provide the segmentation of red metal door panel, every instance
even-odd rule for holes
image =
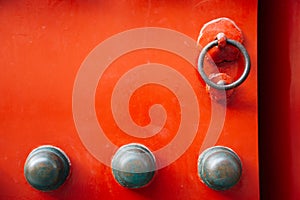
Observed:
[[[1,64],[0,83],[0,144],[1,155],[0,162],[1,186],[0,199],[252,199],[259,199],[257,129],[257,52],[257,1],[242,0],[236,1],[192,1],[62,1],[58,0],[44,1],[0,1]],[[206,91],[205,85],[197,70],[197,58],[202,47],[189,51],[186,44],[196,44],[200,29],[207,22],[220,17],[227,17],[235,21],[244,34],[244,44],[251,58],[251,72],[246,81],[236,90],[235,94],[227,105],[213,103]],[[98,154],[90,149],[106,149],[96,140],[99,135],[86,139],[89,135],[82,136],[74,108],[79,97],[82,104],[89,94],[91,87],[95,87],[93,105],[97,120],[107,139],[117,147],[133,142],[145,145],[155,152],[160,167],[150,185],[144,188],[131,190],[120,186],[113,177],[111,168],[105,162],[113,157],[113,152],[103,151]],[[24,176],[24,164],[29,153],[40,145],[52,145],[60,148],[69,156],[71,163],[71,174],[67,181],[59,189],[49,192],[42,192],[30,187]],[[243,174],[239,183],[227,191],[218,191],[210,189],[200,180],[197,170],[198,157],[206,148],[217,145],[225,146],[234,150],[241,157]],[[121,110],[127,108],[134,123],[140,126],[144,126],[150,123],[149,111],[154,104],[161,104],[166,115],[164,127],[151,137],[135,137],[121,127],[120,123],[127,123]],[[108,63],[100,77],[98,72],[88,72],[89,77],[81,79],[81,73],[85,73],[89,62],[97,63],[99,68]],[[196,130],[194,134],[181,132],[182,147],[173,145],[181,126],[184,122],[188,130]],[[183,101],[197,104],[188,113],[195,113],[182,121],[186,107],[182,106]],[[157,81],[149,81],[144,84],[148,79],[162,77],[169,72],[175,77],[163,79],[165,85],[159,85]],[[180,93],[182,86],[193,92],[194,96],[187,97],[185,91]],[[149,71],[138,70],[134,71],[136,66],[144,66],[145,70],[149,64],[153,67]],[[77,86],[84,88],[86,93],[76,96]],[[210,127],[211,123],[220,122],[221,127]],[[128,85],[122,94],[122,85],[126,80]],[[134,84],[139,81],[143,83],[136,90]],[[173,147],[168,151],[158,151],[165,148],[169,145]],[[121,79],[120,89],[116,93],[116,86]],[[166,71],[161,71],[161,65],[168,66]],[[90,129],[91,122],[82,129]],[[123,101],[130,94],[129,102]],[[100,160],[101,156],[106,157],[106,161]],[[132,52],[127,52],[126,48],[132,48]],[[118,55],[118,51],[126,53]]]

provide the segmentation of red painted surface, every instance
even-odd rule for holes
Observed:
[[[286,1],[264,1],[260,2],[259,14],[259,41],[258,45],[259,53],[259,115],[260,121],[259,129],[260,141],[260,171],[261,195],[262,199],[299,199],[300,177],[299,171],[300,161],[299,157],[300,147],[300,137],[299,133],[300,127],[300,90],[299,73],[300,59],[299,55],[300,51],[300,2],[297,0],[290,0]]]
[[[243,43],[243,41],[244,41],[242,32],[239,28],[234,22],[229,19],[225,18],[219,18],[221,19],[216,19],[204,25],[203,29],[201,29],[200,35],[198,40],[201,45],[204,46],[206,45],[217,38],[219,42],[218,47],[216,47],[212,48],[209,52],[209,54],[214,61],[216,63],[220,63],[225,62],[234,61],[238,59],[239,52],[237,48],[230,46],[232,45],[226,45],[226,38],[238,41],[239,43]]]
[[[0,132],[0,176],[0,199],[153,199],[258,199],[259,193],[258,170],[257,123],[257,42],[257,2],[253,0],[225,1],[214,0],[208,1],[83,1],[66,1],[0,1],[1,55],[0,64]],[[235,21],[244,33],[245,45],[250,55],[252,64],[250,76],[237,91],[227,108],[225,123],[220,137],[216,144],[231,147],[240,157],[243,164],[243,174],[240,182],[229,191],[219,192],[211,190],[202,183],[197,174],[197,161],[203,141],[209,125],[211,114],[211,101],[196,69],[183,59],[169,52],[147,49],[129,53],[114,61],[101,78],[96,92],[96,108],[98,119],[110,140],[118,146],[131,142],[140,142],[155,150],[165,146],[173,137],[180,122],[178,101],[168,89],[151,83],[136,91],[131,98],[129,108],[136,123],[142,125],[149,123],[147,115],[150,105],[158,103],[164,106],[168,116],[164,131],[149,139],[137,139],[124,133],[116,125],[110,109],[110,97],[113,86],[123,73],[137,65],[153,62],[166,64],[176,70],[188,80],[197,95],[201,115],[197,134],[192,144],[180,158],[168,166],[158,171],[154,181],[146,188],[135,190],[124,189],[114,181],[110,168],[102,164],[89,153],[80,140],[74,123],[72,109],[72,95],[75,78],[83,61],[95,46],[117,33],[140,27],[160,27],[175,30],[197,40],[200,29],[207,21],[225,16]],[[72,173],[68,181],[57,191],[46,193],[35,190],[28,185],[23,174],[23,166],[27,156],[32,149],[45,144],[53,145],[62,149],[69,155],[72,165]]]

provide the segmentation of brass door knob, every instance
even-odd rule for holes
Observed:
[[[133,143],[134,144],[123,145],[125,146],[120,147],[113,157],[111,166],[114,177],[117,182],[124,187],[133,189],[134,188],[140,188],[145,186],[150,183],[155,174],[156,168],[156,162],[154,156],[149,149],[142,145]]]
[[[228,148],[220,146],[216,146],[206,150],[199,156],[198,165],[198,171],[199,175],[204,183],[209,187],[215,190],[225,190],[229,189],[238,183],[240,179],[242,172],[242,167],[240,159],[235,152]]]
[[[65,182],[69,175],[70,171],[70,160],[64,152],[58,148],[51,146],[41,146],[33,150],[28,156],[24,166],[24,174],[27,181],[30,185],[36,189],[43,191],[49,191],[54,190],[58,188]]]

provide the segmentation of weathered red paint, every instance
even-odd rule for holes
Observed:
[[[212,20],[204,25],[200,32],[199,38],[198,39],[199,45],[204,46],[205,46],[210,42],[214,40],[218,39],[219,43],[217,47],[212,48],[209,52],[209,54],[211,58],[216,64],[224,62],[228,62],[237,60],[240,53],[239,50],[234,47],[230,45],[226,45],[226,38],[238,41],[239,43],[243,43],[244,39],[241,29],[235,24],[235,22],[228,18],[220,18]]]
[[[213,88],[208,85],[206,85],[206,89],[212,99],[220,103],[229,103],[233,94],[234,94],[234,89],[228,90],[226,91],[226,95],[224,95],[217,89]],[[216,74],[211,74],[209,78],[214,82],[220,84],[229,84],[233,82],[233,81],[232,77],[231,77],[225,73],[218,73]]]
[[[0,167],[0,199],[168,199],[258,199],[259,194],[258,171],[257,124],[257,66],[256,62],[257,58],[257,1],[249,0],[171,1],[88,1],[84,0],[72,1],[51,0],[42,1],[19,0],[21,1],[0,1],[1,58],[0,63],[0,131]],[[113,35],[136,27],[161,27],[175,30],[197,40],[200,29],[206,22],[223,16],[228,17],[235,21],[244,33],[245,45],[250,55],[252,63],[251,73],[247,80],[238,90],[227,109],[225,124],[216,145],[223,145],[231,148],[242,158],[243,172],[240,182],[230,190],[222,192],[213,191],[202,183],[197,174],[197,161],[202,143],[210,121],[210,99],[205,90],[205,86],[194,67],[178,56],[158,50],[148,49],[129,53],[116,60],[105,73],[99,82],[96,97],[96,108],[107,114],[97,116],[102,126],[110,133],[106,136],[119,146],[132,142],[139,142],[154,150],[163,147],[171,141],[180,121],[179,104],[174,95],[166,88],[151,84],[142,87],[132,96],[129,108],[136,123],[143,125],[149,123],[148,108],[155,103],[160,103],[165,107],[168,117],[163,134],[159,134],[147,140],[128,136],[117,127],[110,110],[110,101],[112,89],[119,77],[134,66],[152,61],[166,64],[180,72],[190,83],[196,92],[201,112],[199,127],[196,137],[186,152],[174,163],[158,171],[154,180],[148,187],[137,190],[129,190],[122,187],[114,180],[111,169],[94,158],[82,144],[75,128],[72,113],[72,94],[75,77],[82,62],[94,47]],[[58,190],[46,193],[38,191],[29,186],[23,175],[23,168],[26,158],[33,148],[47,144],[53,145],[62,149],[69,156],[72,165],[71,174],[67,182]]]

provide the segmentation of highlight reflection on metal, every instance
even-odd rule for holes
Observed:
[[[240,50],[244,58],[245,66],[244,72],[243,73],[239,78],[239,79],[229,84],[224,85],[222,84],[218,84],[211,81],[207,76],[204,71],[204,67],[203,65],[205,56],[209,50],[215,46],[218,46],[218,40],[215,40],[207,44],[202,50],[198,59],[198,70],[201,76],[206,83],[208,85],[216,89],[221,90],[229,90],[237,87],[243,83],[249,75],[251,63],[250,65],[250,59],[249,55],[247,51],[243,45],[237,41],[229,39],[225,39],[227,43],[236,47]]]
[[[58,148],[53,146],[45,145],[46,146],[41,146],[33,150],[28,156],[24,166],[24,174],[27,181],[30,185],[36,189],[43,191],[49,191],[54,190],[58,188],[65,182],[69,175],[70,171],[70,161],[66,154],[62,150]]]
[[[154,156],[148,148],[140,144],[133,143],[131,144],[125,145],[119,148],[119,149],[114,156],[112,160],[112,171],[115,179],[118,183],[124,187],[133,189],[134,188],[140,188],[145,186],[150,183],[155,174],[156,168],[156,161]]]
[[[214,147],[210,148],[203,152],[200,156],[198,162],[198,171],[199,175],[204,183],[209,187],[215,190],[225,190],[229,189],[238,183],[240,179],[242,172],[242,167],[241,162],[237,154],[230,149],[225,147],[219,146]]]

